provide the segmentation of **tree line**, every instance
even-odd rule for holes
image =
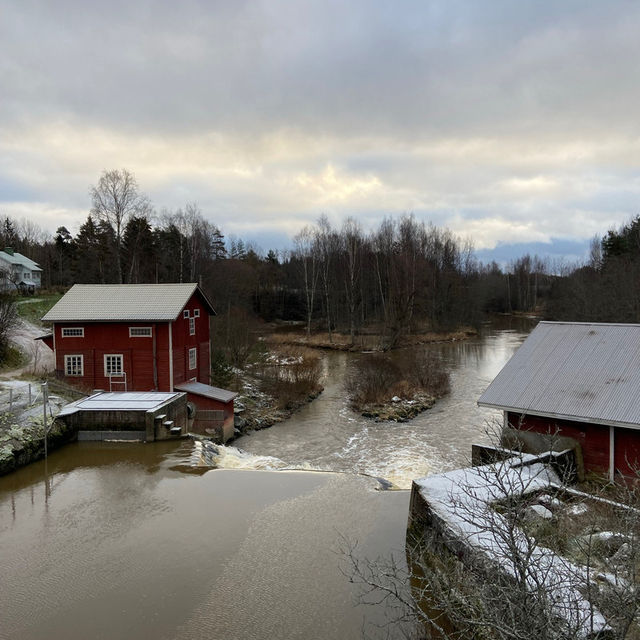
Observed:
[[[243,344],[242,334],[251,331],[256,321],[302,321],[308,333],[324,331],[331,342],[336,331],[354,338],[360,332],[376,332],[384,337],[384,346],[393,347],[403,335],[432,330],[447,330],[480,323],[485,312],[530,312],[543,310],[550,319],[637,321],[640,314],[640,217],[594,241],[589,264],[566,268],[527,254],[505,266],[481,263],[475,258],[472,243],[457,238],[448,230],[418,220],[412,215],[384,218],[376,229],[366,232],[356,218],[349,217],[336,227],[324,215],[298,233],[289,252],[262,251],[238,238],[225,239],[219,227],[208,220],[195,202],[174,210],[156,210],[140,190],[134,176],[126,170],[105,171],[89,192],[92,207],[75,236],[62,225],[52,237],[32,223],[4,217],[0,225],[0,243],[27,255],[43,267],[43,286],[64,288],[76,283],[134,283],[199,282],[210,296],[220,316],[216,324],[224,345]]]

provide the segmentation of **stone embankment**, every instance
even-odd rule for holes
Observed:
[[[33,417],[24,423],[20,424],[13,414],[5,413],[0,416],[0,475],[4,475],[32,462],[44,458],[45,451],[43,417]],[[77,430],[66,426],[62,421],[55,421],[49,430],[47,437],[47,448],[49,452],[77,438]]]
[[[285,407],[279,406],[275,398],[259,390],[257,386],[245,380],[242,394],[238,396],[235,402],[235,417],[236,437],[253,430],[259,430],[270,427],[289,418],[296,412],[320,395],[322,388],[310,394],[288,402]]]
[[[403,399],[396,396],[392,398],[388,403],[378,404],[367,404],[358,409],[363,417],[372,418],[376,421],[387,421],[404,422],[413,418],[424,411],[430,409],[434,406],[436,399],[432,396],[424,394],[417,394],[411,399]]]

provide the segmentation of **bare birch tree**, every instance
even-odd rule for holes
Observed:
[[[106,223],[114,230],[114,249],[118,282],[123,283],[122,254],[122,238],[127,221],[133,216],[146,217],[150,211],[151,206],[147,197],[139,192],[135,176],[126,169],[104,170],[97,185],[90,187],[90,194],[92,201],[91,212],[97,220]]]
[[[317,246],[314,240],[314,234],[311,228],[305,227],[294,237],[295,251],[295,256],[300,262],[302,270],[305,299],[306,315],[306,326],[307,338],[311,333],[311,325],[319,276],[320,273]]]

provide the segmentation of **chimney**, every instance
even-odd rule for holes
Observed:
[[[9,255],[13,256],[14,255],[14,251],[12,247],[5,247],[4,252],[8,254]]]

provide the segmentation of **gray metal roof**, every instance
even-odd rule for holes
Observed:
[[[540,322],[480,397],[479,405],[535,415],[540,415],[586,422],[640,428],[640,324],[616,324]]]
[[[158,392],[100,392],[66,405],[58,415],[62,416],[74,413],[79,410],[90,411],[147,411],[155,409],[167,402],[182,395],[178,393]]]
[[[26,267],[32,271],[43,271],[34,261],[23,255],[17,252],[10,254],[4,251],[0,251],[0,258],[8,263],[13,264],[17,264],[22,265]]]
[[[203,302],[211,314],[216,314],[209,301],[195,283],[170,284],[125,284],[121,285],[109,284],[98,285],[90,284],[75,284],[41,320],[46,321],[62,322],[69,321],[95,322],[104,321],[171,321],[176,319],[193,294],[197,289]]]
[[[238,393],[193,381],[176,384],[175,383],[174,388],[180,391],[186,392],[210,398],[224,403],[228,403],[236,397]]]

